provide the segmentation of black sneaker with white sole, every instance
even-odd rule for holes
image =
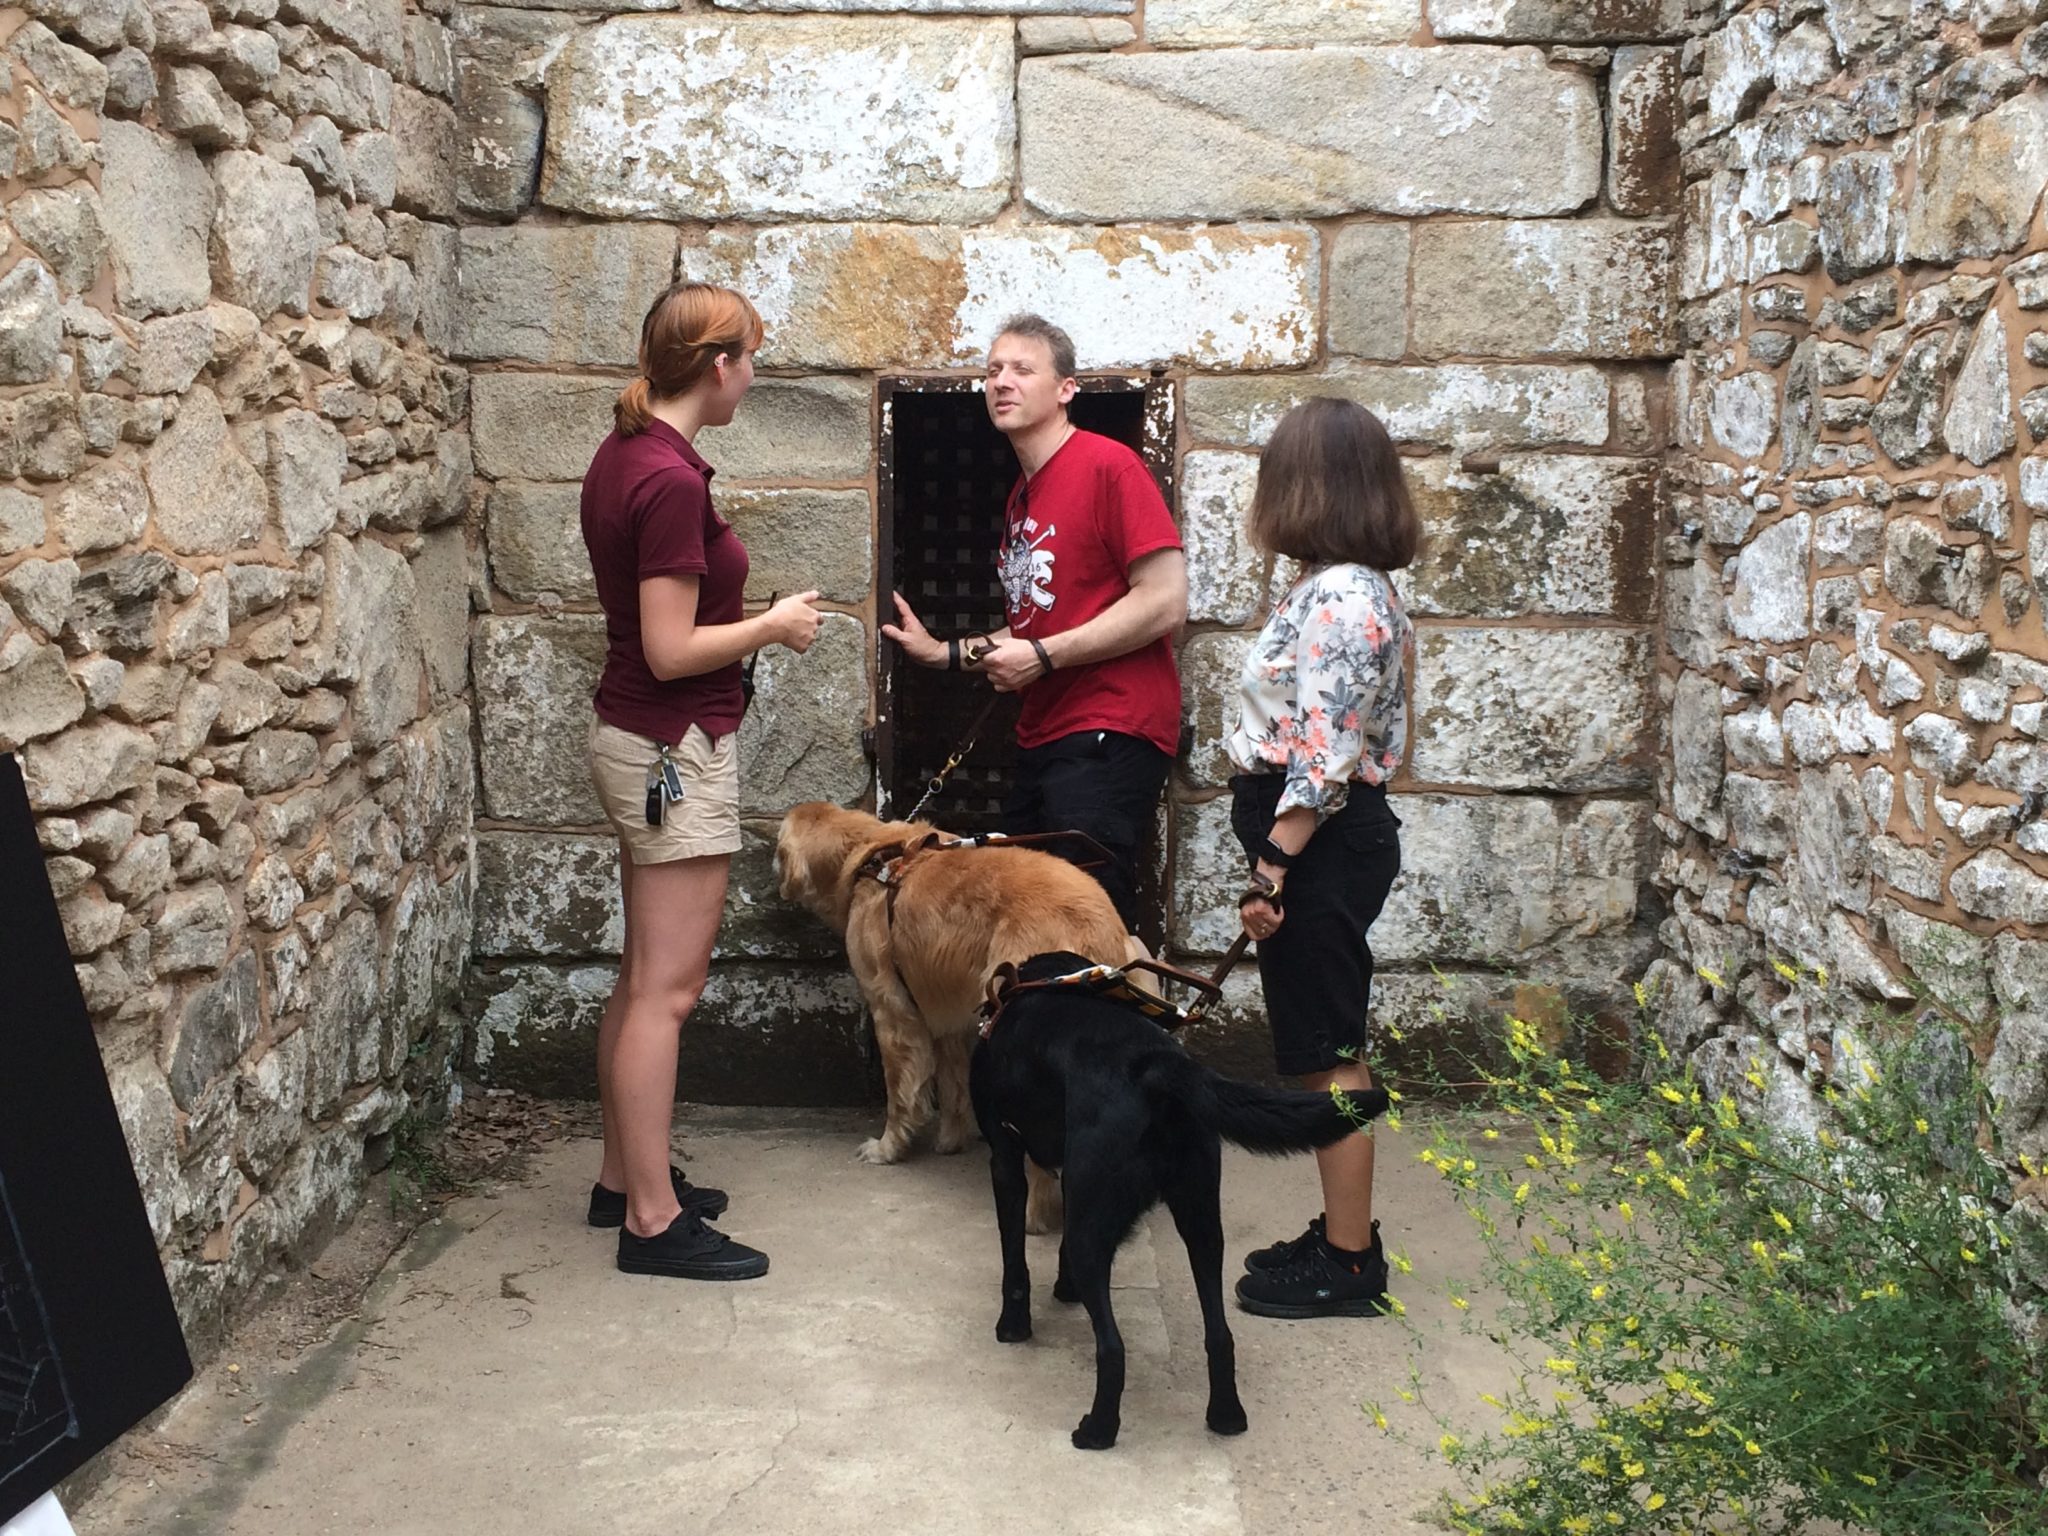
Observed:
[[[1250,1252],[1244,1257],[1244,1269],[1250,1272],[1266,1271],[1284,1267],[1293,1262],[1313,1243],[1321,1239],[1324,1229],[1324,1215],[1318,1214],[1303,1233],[1292,1239],[1284,1240]]]
[[[770,1265],[766,1254],[733,1240],[685,1210],[661,1233],[643,1239],[624,1226],[619,1233],[617,1267],[621,1272],[703,1280],[743,1280],[765,1276]]]
[[[727,1209],[729,1201],[725,1191],[690,1183],[680,1168],[672,1165],[670,1169],[671,1184],[679,1204],[685,1213],[693,1212],[706,1221],[715,1219]],[[591,1189],[586,1223],[592,1228],[614,1228],[623,1226],[627,1213],[627,1197],[624,1191],[614,1191],[597,1182]]]
[[[1349,1254],[1333,1249],[1323,1236],[1301,1250],[1291,1262],[1279,1268],[1249,1272],[1237,1283],[1236,1294],[1241,1309],[1256,1315],[1291,1320],[1331,1317],[1378,1317],[1389,1311],[1386,1295],[1388,1268],[1375,1222],[1372,1246],[1362,1253]]]

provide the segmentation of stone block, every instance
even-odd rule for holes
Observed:
[[[1734,585],[1728,601],[1729,625],[1738,638],[1781,643],[1803,638],[1810,632],[1810,596],[1809,572],[1812,518],[1802,511],[1773,524],[1753,540],[1739,555]]]
[[[102,125],[101,209],[114,276],[116,301],[124,315],[143,316],[200,308],[209,298],[208,238],[214,222],[215,184],[193,148],[133,123],[112,118]]]
[[[1680,169],[1677,141],[1682,115],[1679,99],[1680,74],[1678,49],[1628,46],[1615,51],[1609,77],[1608,157],[1609,201],[1616,212],[1633,218],[1675,212],[1679,201]]]
[[[862,601],[875,583],[869,499],[866,490],[745,489],[720,492],[716,497],[717,511],[729,521],[748,549],[750,563],[745,592],[749,601],[767,601],[771,596],[816,589],[825,601],[852,604]]]
[[[1411,232],[1404,223],[1360,223],[1343,226],[1331,242],[1327,310],[1328,345],[1331,353],[1392,361],[1406,354]]]
[[[741,850],[733,857],[724,915],[714,950],[714,959],[774,959],[837,960],[844,957],[841,939],[807,910],[780,899],[774,860],[774,833],[743,824]]]
[[[1673,774],[1672,808],[1679,820],[1717,839],[1725,834],[1725,821],[1718,809],[1726,763],[1719,684],[1703,673],[1687,670],[1678,677],[1671,710],[1670,741]]]
[[[1941,119],[1917,130],[1913,136],[1914,190],[1906,206],[1902,254],[1906,260],[1949,264],[1968,257],[1992,256],[2020,246],[2025,240],[2048,173],[2048,97],[2027,92],[1980,116]]]
[[[262,1022],[259,997],[259,968],[254,950],[244,949],[215,981],[193,993],[180,1013],[167,1076],[172,1097],[180,1109],[191,1110],[205,1088],[232,1066],[255,1038]]]
[[[458,354],[467,358],[631,366],[635,361],[641,321],[652,300],[670,284],[675,235],[653,223],[591,226],[464,227],[461,232],[460,261],[462,303]]]
[[[1023,17],[1018,24],[1018,51],[1022,56],[1100,51],[1122,47],[1136,41],[1137,33],[1131,22],[1120,19],[1103,19],[1074,16]]]
[[[1231,45],[1292,46],[1399,43],[1408,41],[1422,23],[1422,0],[1265,0],[1254,7],[1239,0],[1149,0],[1145,16],[1146,43],[1156,48],[1206,48]]]
[[[98,194],[89,184],[83,182],[67,187],[31,190],[21,194],[10,207],[10,217],[22,239],[42,256],[65,292],[75,294],[91,289],[109,249]]]
[[[1727,818],[1729,846],[1758,859],[1780,859],[1792,850],[1796,797],[1793,787],[1781,781],[1730,772],[1723,781],[1723,802]]]
[[[1999,849],[1987,849],[1969,860],[1954,872],[1949,881],[1950,895],[1961,911],[1996,922],[2013,921],[2030,925],[2048,924],[2048,881]]]
[[[594,578],[580,527],[580,486],[573,484],[544,484],[509,481],[493,486],[486,505],[486,532],[493,584],[516,601],[534,603],[551,594],[559,600],[590,602],[596,599]]]
[[[1771,447],[1778,424],[1778,381],[1771,375],[1760,370],[1752,370],[1715,381],[1708,400],[1707,419],[1717,444],[1743,460],[1759,460]]]
[[[359,909],[348,914],[312,956],[308,972],[308,1004],[304,1029],[308,1038],[308,1112],[314,1120],[331,1117],[348,1088],[373,1081],[381,1074],[384,1027],[380,1011],[378,926],[372,913]]]
[[[841,370],[952,366],[981,360],[1003,320],[1022,309],[1046,313],[1074,333],[1085,369],[1177,363],[1203,369],[1285,366],[1310,360],[1315,348],[1319,253],[1309,230],[1252,225],[1234,229],[1072,228],[1036,226],[959,231],[932,227],[865,224],[751,229],[721,228],[684,241],[681,260],[684,277],[728,284],[755,296],[769,333],[760,358],[766,366]]]
[[[580,482],[596,450],[613,427],[613,408],[624,383],[616,378],[583,378],[541,373],[480,373],[471,378],[472,434],[477,472],[491,479]]]
[[[1602,157],[1601,108],[1590,77],[1551,69],[1537,50],[1453,47],[1214,51],[1026,59],[1018,74],[1023,195],[1034,208],[1063,220],[1300,218],[1366,211],[1412,214],[1446,211],[1523,215],[1571,213],[1597,195]]]
[[[757,695],[739,732],[741,810],[747,815],[779,815],[793,804],[816,799],[850,805],[867,792],[871,776],[862,741],[870,700],[867,665],[871,647],[865,625],[855,617],[828,613],[810,650],[801,656],[776,646],[761,651],[756,676]]]
[[[1252,620],[1265,593],[1266,559],[1247,541],[1245,521],[1257,479],[1258,461],[1255,455],[1238,452],[1193,451],[1183,458],[1180,492],[1180,521],[1188,570],[1188,616],[1191,621],[1243,626]]]
[[[1983,1022],[1992,1002],[1988,970],[1989,940],[1956,925],[1922,916],[1895,905],[1885,910],[1885,936],[1905,967],[1941,1005],[1974,1022]]]
[[[85,694],[67,669],[62,651],[55,644],[32,644],[24,652],[11,643],[5,654],[6,665],[0,667],[0,752],[14,752],[30,741],[52,735],[78,720],[86,710]]]
[[[359,749],[373,749],[387,743],[421,714],[424,665],[419,623],[417,583],[409,563],[400,553],[370,538],[349,542],[333,537],[325,545],[327,572],[325,625],[331,638],[330,673],[337,680],[351,684],[352,739]]]
[[[211,165],[216,191],[209,247],[215,294],[265,317],[279,310],[298,315],[306,314],[316,258],[325,243],[320,231],[312,188],[302,171],[251,151],[229,150],[215,156]]]
[[[429,218],[452,218],[456,210],[456,175],[461,156],[454,110],[447,104],[406,85],[396,85],[393,94],[392,134],[398,156],[393,202],[398,209]]]
[[[571,614],[552,619],[527,616],[483,616],[477,622],[472,643],[472,674],[478,702],[481,784],[485,815],[542,828],[600,824],[606,819],[589,780],[587,753],[592,697],[605,654],[604,621],[597,615]]]
[[[1406,461],[1407,478],[1424,530],[1422,553],[1401,581],[1411,612],[1461,617],[1582,616],[1649,622],[1654,596],[1653,541],[1659,513],[1658,468],[1652,460],[1561,454],[1505,456],[1493,472],[1469,474],[1447,457]]]
[[[1640,756],[1648,723],[1648,675],[1655,648],[1644,634],[1617,630],[1424,629],[1418,634],[1410,769],[1418,780],[1431,783],[1576,792],[1639,786],[1649,779]]]
[[[614,836],[487,831],[477,835],[474,953],[489,958],[527,957],[570,958],[617,956],[623,948],[624,922],[617,840]]]
[[[803,379],[757,379],[731,425],[704,429],[693,444],[718,471],[720,488],[737,481],[864,481],[872,464],[871,387],[863,380],[826,377]]]
[[[268,507],[263,479],[247,462],[229,431],[217,400],[203,388],[185,396],[175,423],[153,445],[143,471],[154,504],[156,531],[172,550],[190,554],[216,554],[254,543],[260,537]]]
[[[149,496],[143,479],[126,466],[108,465],[88,472],[64,488],[51,503],[50,521],[68,551],[78,555],[116,548],[142,537],[149,510]]]
[[[1198,442],[1223,446],[1262,446],[1285,411],[1314,394],[1332,394],[1357,401],[1378,415],[1396,441],[1464,449],[1605,445],[1610,432],[1610,389],[1606,378],[1590,366],[1448,364],[1432,367],[1361,366],[1333,367],[1321,373],[1189,380],[1184,392],[1190,436]]]
[[[903,219],[969,223],[990,218],[1011,199],[1014,142],[1014,27],[1007,21],[896,21],[686,17],[616,18],[578,33],[549,74],[548,137],[539,198],[551,206],[610,217],[686,219]]]
[[[59,288],[53,276],[42,262],[31,257],[20,260],[0,277],[0,384],[33,384],[47,381],[57,368],[63,337]]]
[[[1226,754],[1225,742],[1238,725],[1241,674],[1253,637],[1242,633],[1206,632],[1190,636],[1177,652],[1182,685],[1183,721],[1191,736],[1191,744],[1181,769],[1196,787],[1223,787],[1235,771]]]
[[[1677,344],[1672,262],[1675,242],[1669,225],[1604,219],[1564,221],[1483,221],[1422,224],[1416,228],[1411,326],[1415,351],[1424,355],[1646,357],[1671,355]]]
[[[1394,966],[1423,962],[1495,964],[1544,975],[1567,963],[1579,974],[1633,975],[1650,958],[1655,942],[1638,921],[1638,890],[1647,870],[1650,806],[1638,801],[1598,800],[1565,804],[1537,797],[1403,794],[1392,799],[1402,823],[1403,871],[1372,934],[1376,962]],[[1176,807],[1176,872],[1170,928],[1172,946],[1189,955],[1219,955],[1239,930],[1233,903],[1242,872],[1243,854],[1229,828],[1229,796]]]
[[[794,1106],[867,1103],[878,1097],[862,1043],[865,1035],[857,986],[841,966],[801,966],[771,963],[715,964],[683,1039],[678,1075],[679,1095],[700,1102]],[[552,1096],[595,1098],[595,1032],[616,973],[608,964],[565,969],[517,963],[477,976],[472,989],[484,999],[469,1064],[486,1082]]]
[[[310,411],[291,409],[266,417],[266,474],[273,494],[286,549],[295,555],[323,539],[334,525],[341,506],[343,477],[348,467],[346,446],[339,430]]]
[[[1593,43],[1678,37],[1683,34],[1686,15],[1684,0],[1626,0],[1590,6],[1567,0],[1429,0],[1428,13],[1431,29],[1437,38],[1527,42]]]
[[[2007,453],[2015,442],[2007,333],[2000,313],[1994,308],[1982,320],[1955,381],[1943,423],[1943,434],[1952,451],[1974,464],[1985,465]]]
[[[417,593],[420,638],[432,706],[438,709],[467,691],[470,600],[469,557],[465,533],[460,527],[448,527],[424,534],[423,546],[410,560]]]
[[[457,194],[463,210],[490,216],[515,215],[530,203],[538,178],[545,125],[539,92],[549,64],[578,24],[577,17],[546,14],[546,8],[513,9],[490,6],[459,7],[450,22],[455,40],[455,105],[460,143],[464,148],[457,167]],[[613,9],[639,9],[635,4],[614,3]],[[666,0],[646,8],[666,9]]]

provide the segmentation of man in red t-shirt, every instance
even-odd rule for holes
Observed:
[[[1078,389],[1074,345],[1063,330],[1034,314],[1008,320],[990,350],[985,393],[990,418],[1016,450],[1023,473],[1009,499],[999,564],[1008,621],[976,659],[965,645],[930,636],[900,594],[894,595],[900,623],[881,629],[920,665],[983,671],[998,691],[1024,693],[1018,727],[1019,758],[1003,822],[1007,833],[1082,830],[1111,853],[1114,863],[1096,872],[1128,926],[1136,926],[1136,864],[1177,747],[1181,708],[1179,679],[1169,639],[1186,618],[1187,576],[1179,533],[1143,460],[1124,444],[1073,426],[1066,408]]]

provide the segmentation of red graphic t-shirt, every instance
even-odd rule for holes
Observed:
[[[1034,476],[1020,480],[1009,501],[999,565],[1010,631],[1018,638],[1043,638],[1077,628],[1129,592],[1128,570],[1134,561],[1157,550],[1181,548],[1181,538],[1157,487],[1137,453],[1111,438],[1077,429]],[[1056,670],[1024,689],[1017,738],[1021,746],[1034,747],[1083,730],[1111,730],[1149,740],[1170,755],[1177,751],[1181,708],[1179,679],[1169,639],[1163,636],[1132,652],[1104,661]]]
[[[632,437],[611,433],[598,448],[581,487],[581,525],[606,623],[607,653],[594,701],[598,716],[617,728],[661,742],[677,743],[694,723],[715,740],[738,728],[744,706],[738,661],[704,674],[667,680],[657,679],[647,664],[641,642],[640,581],[654,576],[698,575],[697,624],[726,625],[742,620],[749,559],[742,541],[712,507],[708,484],[714,471],[680,433],[656,419]]]

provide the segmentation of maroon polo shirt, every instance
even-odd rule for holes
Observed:
[[[738,661],[701,675],[662,681],[648,667],[641,639],[640,582],[656,576],[698,576],[697,625],[725,625],[743,619],[748,555],[739,537],[713,508],[708,485],[714,471],[683,436],[667,424],[656,420],[631,437],[612,432],[598,448],[581,486],[581,525],[606,623],[607,653],[594,701],[598,716],[615,727],[659,742],[676,743],[694,723],[715,740],[737,729],[744,710]]]

